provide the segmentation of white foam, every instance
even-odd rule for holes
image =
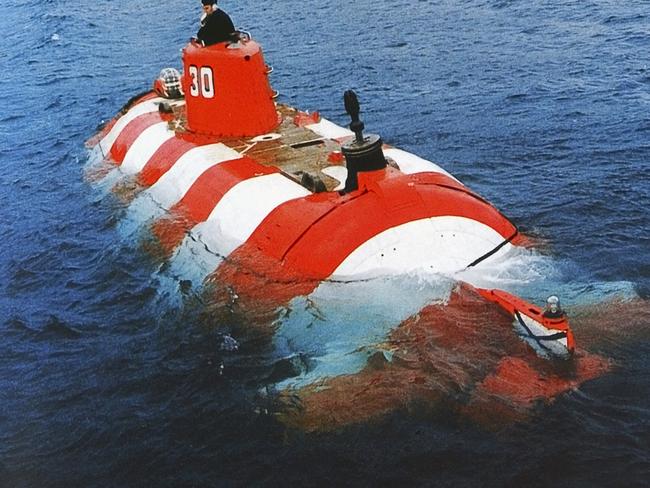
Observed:
[[[384,352],[387,357],[392,352],[384,349],[383,344],[392,330],[405,320],[430,303],[447,301],[456,282],[444,277],[431,275],[425,280],[404,275],[359,282],[323,282],[308,297],[298,297],[292,300],[284,317],[280,319],[274,341],[277,352],[282,358],[301,353],[308,357],[309,370],[300,376],[289,378],[276,385],[278,389],[299,388],[331,377],[359,372],[366,365],[368,357],[377,352]]]

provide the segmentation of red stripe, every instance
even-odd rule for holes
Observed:
[[[244,180],[257,176],[272,174],[278,172],[277,168],[262,165],[247,157],[223,162],[206,170],[195,182],[185,195],[171,210],[185,211],[189,217],[197,223],[206,220],[209,215],[223,196],[234,186]]]
[[[391,169],[360,175],[362,180],[379,179],[368,183],[367,188],[342,197],[332,192],[316,194],[286,202],[272,211],[243,245],[236,249],[215,272],[214,283],[223,283],[235,289],[241,302],[252,308],[263,303],[274,308],[297,295],[309,293],[321,280],[329,277],[345,258],[366,241],[387,229],[427,217],[450,216],[468,217],[491,227],[506,239],[515,232],[514,226],[488,203],[477,198],[462,185],[445,175],[437,173],[422,173],[406,175]]]
[[[508,239],[515,231],[515,227],[492,206],[477,199],[457,183],[446,185],[449,179],[443,175],[430,173],[413,175],[402,175],[390,177],[370,186],[368,192],[343,204],[334,205],[332,210],[313,223],[284,253],[282,266],[297,270],[307,275],[322,279],[328,277],[346,257],[366,241],[386,230],[409,222],[430,217],[447,216],[467,217],[487,225]],[[290,212],[295,220],[306,214],[300,201],[292,201],[282,206],[277,212],[280,219],[292,218],[282,213]],[[251,239],[257,246],[265,246],[265,237],[254,234]],[[260,225],[260,235],[269,226]]]
[[[152,225],[152,233],[157,237],[164,252],[168,255],[181,242],[186,232],[198,223],[205,221],[221,199],[232,187],[245,180],[254,177],[278,172],[277,168],[261,165],[249,158],[245,157],[239,159],[226,161],[213,166],[200,175],[180,201],[170,209],[170,217],[159,220]]]
[[[103,138],[107,136],[119,118],[126,114],[127,111],[139,104],[157,97],[159,96],[155,92],[151,91],[122,108],[119,114],[114,117],[109,121],[94,135],[86,141],[85,146],[91,148],[98,144]]]
[[[159,97],[159,96],[155,91],[151,91],[149,92],[138,99],[131,105],[131,107],[135,106],[137,104]]]
[[[142,169],[138,176],[138,184],[145,186],[151,186],[157,182],[161,176],[165,174],[183,155],[191,149],[198,146],[198,144],[184,140],[178,136],[174,136],[163,143],[156,151]]]
[[[127,152],[135,141],[142,133],[146,129],[164,120],[162,115],[158,112],[153,112],[140,115],[128,123],[120,133],[111,148],[110,153],[112,159],[116,164],[120,165],[123,161]]]

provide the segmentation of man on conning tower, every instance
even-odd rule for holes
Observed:
[[[201,26],[197,34],[197,38],[205,47],[232,39],[235,32],[234,24],[228,14],[218,7],[215,0],[201,0],[204,13],[201,18]]]

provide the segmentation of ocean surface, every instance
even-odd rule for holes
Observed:
[[[3,95],[0,119],[0,487],[87,486],[571,486],[647,486],[650,479],[650,119],[650,11],[647,1],[473,0],[259,2],[223,0],[222,7],[263,45],[280,101],[319,113],[342,126],[347,123],[341,96],[349,87],[358,91],[366,127],[388,142],[439,164],[489,200],[540,245],[534,258],[512,263],[486,278],[538,301],[559,292],[575,323],[576,341],[609,361],[609,372],[568,391],[519,422],[481,426],[437,405],[395,409],[380,418],[317,432],[301,432],[278,421],[262,392],[278,362],[278,351],[246,329],[245,319],[209,313],[209,304],[184,300],[160,278],[160,261],[118,231],[125,204],[97,189],[86,179],[88,153],[83,144],[134,95],[148,89],[162,67],[180,67],[180,49],[196,31],[201,3],[173,0],[151,3],[129,0],[87,2],[4,0],[0,5],[0,91]],[[368,295],[368,291],[342,286],[315,296],[330,323],[362,323],[368,332],[395,310],[385,304],[412,304],[431,291],[428,282],[407,278],[378,286],[376,307],[340,299]],[[306,308],[269,325],[309,351],[316,340],[304,329]]]

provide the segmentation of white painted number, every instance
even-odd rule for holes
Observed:
[[[215,94],[212,68],[208,66],[203,66],[199,68],[194,65],[189,65],[189,74],[191,78],[190,95],[197,98],[199,94],[205,98],[213,98]]]
[[[213,73],[211,67],[205,66],[200,68],[201,80],[201,93],[204,98],[213,98],[215,93],[214,94],[213,77]]]
[[[199,89],[198,70],[196,66],[192,65],[189,68],[189,74],[191,78],[191,82],[190,91],[191,96],[195,97],[199,95]]]

